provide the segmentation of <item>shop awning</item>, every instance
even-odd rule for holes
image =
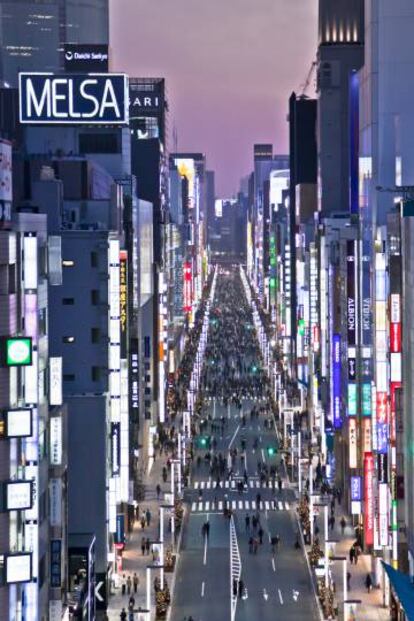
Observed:
[[[392,589],[401,606],[403,609],[406,616],[409,621],[414,621],[414,585],[410,577],[400,571],[396,570],[390,565],[384,562],[381,562],[384,568],[390,581]]]

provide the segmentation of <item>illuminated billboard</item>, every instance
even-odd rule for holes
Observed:
[[[5,424],[6,437],[11,438],[23,438],[32,436],[32,410],[28,408],[21,409],[12,409],[7,411],[5,417],[6,426]]]
[[[2,356],[4,365],[9,367],[14,366],[32,366],[32,339],[29,337],[6,337],[3,341],[3,349]]]
[[[32,481],[19,481],[10,481],[5,483],[5,507],[7,511],[31,509],[32,505],[33,492],[32,491]]]
[[[194,159],[186,158],[177,158],[173,161],[177,167],[179,174],[187,180],[188,184],[188,209],[194,209],[196,202],[196,187],[195,182],[196,172]]]
[[[10,584],[30,582],[32,578],[32,553],[18,553],[14,554],[6,555],[5,560],[5,567],[6,583]]]
[[[19,73],[19,102],[20,122],[24,124],[85,124],[114,125],[127,124],[129,119],[128,81],[125,74],[79,74]]]

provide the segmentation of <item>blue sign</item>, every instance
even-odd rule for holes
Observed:
[[[82,74],[78,75],[37,73],[19,73],[19,98],[20,122],[26,124],[75,124],[123,125],[128,123],[128,109],[129,109],[127,76],[123,74]]]
[[[361,477],[359,476],[351,476],[351,501],[361,501],[362,499],[362,492]]]
[[[332,405],[333,411],[333,421],[335,429],[340,429],[342,426],[341,403],[341,334],[333,334],[332,347],[332,397],[333,401]]]
[[[382,454],[387,453],[388,447],[388,426],[386,422],[378,422],[378,420],[376,424],[377,442],[377,453]]]

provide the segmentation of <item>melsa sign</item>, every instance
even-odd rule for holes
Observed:
[[[19,96],[20,122],[26,124],[89,124],[122,125],[128,123],[128,83],[127,76],[123,74],[78,74],[74,75],[39,73],[19,73]]]

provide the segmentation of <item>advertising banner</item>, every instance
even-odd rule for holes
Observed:
[[[112,475],[117,477],[120,473],[120,422],[111,422],[111,445],[112,467]]]
[[[108,45],[102,44],[70,44],[66,43],[64,46],[64,67],[66,72],[73,73],[85,73],[104,72],[108,71]]]
[[[356,419],[352,417],[348,419],[349,425],[349,468],[357,468],[358,463],[357,462],[357,430]]]
[[[333,334],[332,347],[332,393],[333,401],[332,405],[333,409],[333,417],[334,427],[339,430],[342,426],[341,403],[341,334]]]
[[[78,124],[121,125],[127,124],[129,119],[128,85],[127,76],[123,74],[77,74],[19,73],[19,102],[20,122],[24,124]]]
[[[128,283],[127,260],[127,251],[121,251],[120,254],[120,322],[121,344],[120,351],[121,359],[126,359],[127,355],[128,320]]]
[[[365,544],[370,547],[374,542],[374,501],[373,484],[374,466],[373,453],[366,453],[364,459],[364,532]]]
[[[348,346],[352,346],[356,345],[356,306],[355,283],[355,241],[349,240],[347,243],[347,336]]]

